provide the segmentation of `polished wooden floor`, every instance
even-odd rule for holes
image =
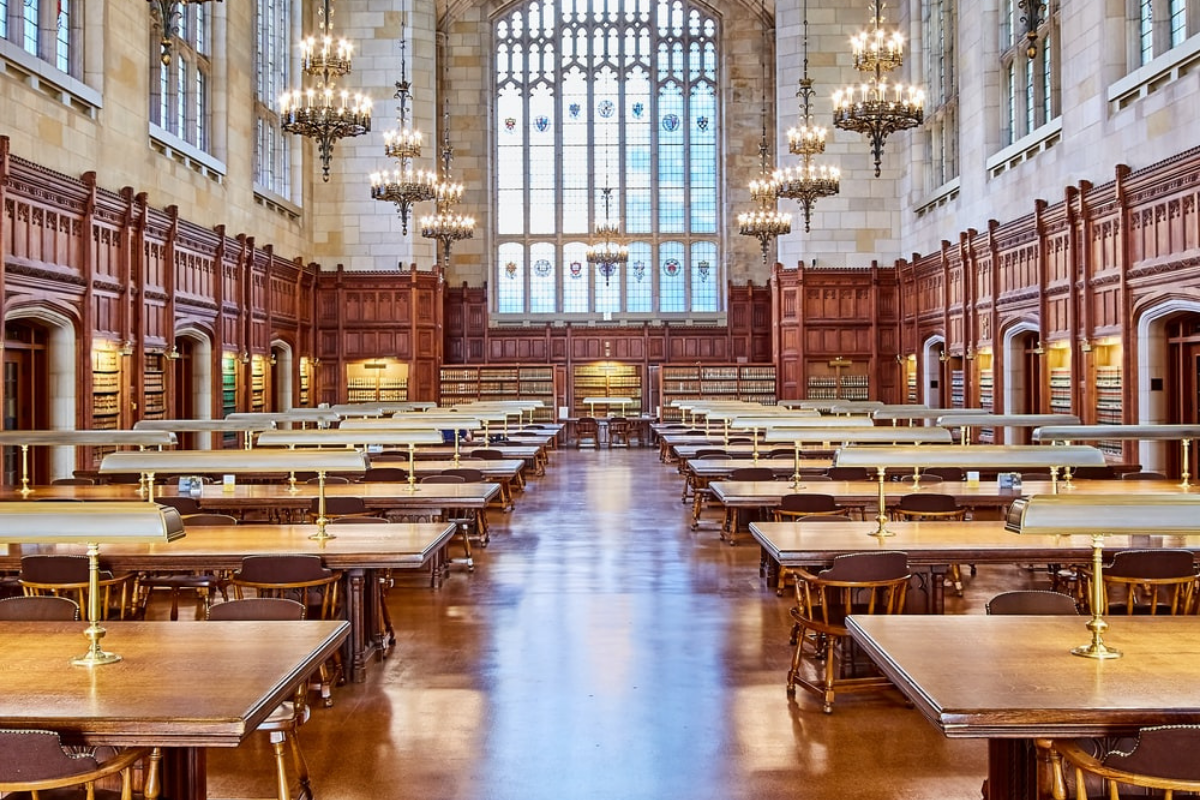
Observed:
[[[317,800],[412,798],[448,800],[703,800],[978,798],[987,751],[983,741],[948,741],[892,694],[847,696],[828,717],[809,694],[789,702],[783,687],[789,659],[787,600],[765,589],[758,574],[758,548],[748,541],[732,548],[717,540],[715,520],[693,533],[675,469],[660,464],[651,449],[556,452],[547,476],[531,481],[512,514],[495,513],[491,547],[477,550],[474,575],[457,568],[439,591],[414,583],[394,589],[388,601],[401,639],[393,656],[370,665],[366,683],[337,688],[334,708],[317,707],[302,733]],[[216,798],[272,798],[273,772],[265,736],[258,735],[237,750],[210,754],[210,794]],[[980,614],[984,600],[1001,587],[1031,581],[1020,570],[981,571],[952,610]]]

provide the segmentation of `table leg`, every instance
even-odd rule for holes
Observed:
[[[346,613],[351,628],[348,642],[350,658],[346,659],[347,682],[363,682],[365,678],[366,640],[366,611],[364,597],[366,579],[365,570],[361,568],[347,570]]]
[[[984,800],[1038,800],[1038,756],[1033,741],[1028,739],[990,739],[988,753],[988,777],[985,786]]]
[[[162,796],[167,800],[207,800],[206,764],[206,750],[201,747],[170,747],[163,749],[162,774]]]

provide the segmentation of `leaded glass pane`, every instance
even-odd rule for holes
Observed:
[[[720,168],[717,131],[718,25],[706,10],[679,0],[530,0],[495,22],[496,103],[495,144],[497,266],[493,280],[499,313],[649,313],[657,306],[678,313],[720,311],[721,293],[708,289],[692,298],[686,254],[701,241],[714,255],[721,218],[717,201]],[[586,262],[587,240],[598,222],[608,219],[619,226],[638,259],[607,277]],[[664,248],[670,252],[673,296],[667,303],[656,303],[655,290],[662,282]],[[712,285],[724,280],[715,255],[708,259]],[[518,297],[512,283],[521,283],[526,293]],[[665,233],[672,241],[669,247],[656,241]],[[515,263],[518,276],[508,277],[508,264]],[[609,210],[604,202],[606,186],[610,191]]]
[[[71,45],[70,26],[70,19],[71,5],[70,0],[58,0],[56,27],[56,51],[55,64],[58,69],[64,72],[70,72],[70,49]]]
[[[717,253],[716,244],[709,242],[699,242],[692,245],[691,256],[691,292],[693,309],[697,311],[716,311],[718,307],[718,289],[716,277],[716,265]]]
[[[523,247],[516,243],[501,244],[499,251],[499,277],[497,283],[497,310],[501,313],[518,313],[524,311],[525,305],[524,282],[525,278],[524,255]]]
[[[530,294],[530,311],[537,313],[552,313],[556,311],[558,270],[555,261],[555,248],[550,243],[539,243],[532,246],[531,251]]]
[[[662,243],[659,249],[659,310],[663,312],[680,312],[686,310],[685,273],[684,265],[685,253],[683,242],[671,241]]]

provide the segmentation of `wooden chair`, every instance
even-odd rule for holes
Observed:
[[[1105,606],[1101,613],[1120,615],[1178,615],[1190,613],[1197,575],[1192,552],[1180,549],[1160,549],[1156,550],[1131,550],[1115,552],[1110,563],[1103,567]],[[1092,596],[1090,571],[1083,570],[1087,600]]]
[[[839,467],[835,466],[827,469],[825,473],[830,478],[835,481],[861,481],[872,480],[876,478],[866,467]]]
[[[256,729],[267,734],[273,750],[275,772],[277,779],[278,800],[289,800],[291,793],[285,754],[285,745],[289,748],[300,787],[300,798],[312,798],[308,766],[300,745],[297,729],[309,720],[310,710],[307,704],[305,686],[301,683],[292,700],[281,703]],[[229,601],[213,606],[209,612],[208,619],[216,621],[276,621],[303,620],[305,616],[305,605],[290,599],[260,597]]]
[[[478,448],[471,451],[469,455],[473,458],[485,460],[505,460],[508,456],[501,450],[493,448]]]
[[[462,518],[469,520],[468,527],[480,542],[481,546],[486,547],[490,543],[490,538],[486,508],[478,509],[461,509]],[[487,477],[482,470],[468,467],[460,467],[442,470],[441,475],[462,477],[465,483],[480,483],[487,482]],[[505,495],[508,488],[502,480],[501,484],[501,495]],[[507,507],[511,507],[511,494],[506,499]]]
[[[1131,472],[1122,474],[1120,479],[1133,481],[1140,480],[1170,480],[1164,473],[1152,471],[1142,471],[1140,472]]]
[[[79,606],[68,597],[48,596],[22,596],[0,599],[0,621],[77,621],[81,619]]]
[[[296,600],[306,605],[306,617],[325,620],[338,618],[341,613],[340,590],[341,572],[324,567],[319,556],[303,554],[245,556],[240,569],[231,576],[230,582],[236,599],[244,599],[248,588],[258,597],[279,597]],[[326,706],[332,706],[331,686],[341,676],[340,654],[320,667],[319,690]]]
[[[768,450],[765,455],[760,454],[761,457],[770,458],[794,458],[795,454],[794,449],[790,447],[784,448],[777,448],[779,447]]]
[[[469,514],[469,509],[453,508],[443,508],[439,515],[443,521],[455,524],[456,528],[456,535],[461,541],[464,551],[465,559],[462,563],[466,565],[469,572],[474,572],[474,567],[469,533],[469,529],[475,522],[474,514]],[[462,484],[467,482],[463,476],[443,473],[426,476],[421,479],[421,484]]]
[[[169,495],[161,495],[156,498],[156,502],[160,505],[171,507],[177,510],[181,517],[201,513],[201,509],[198,499],[189,496]]]
[[[335,484],[349,484],[353,482],[347,477],[339,475],[326,475],[325,480],[326,485]],[[305,485],[317,485],[321,482],[319,476],[311,476],[304,478]]]
[[[629,447],[630,443],[629,439],[631,426],[627,418],[622,417],[611,417],[608,421],[608,445],[610,449],[616,447]]]
[[[94,749],[81,753],[74,747],[71,753],[64,749],[59,734],[48,730],[0,730],[0,795],[17,797],[8,793],[21,793],[23,797],[46,798],[85,797],[89,800],[133,800],[134,764],[147,758],[155,777],[146,781],[148,786],[157,786],[157,761],[149,758],[153,749],[146,747],[131,747],[119,750],[109,758],[100,761]],[[120,780],[120,790],[108,790],[96,787],[103,779]],[[71,787],[79,787],[77,792],[63,793]]]
[[[774,471],[767,467],[751,467],[734,468],[730,473],[728,480],[754,482],[771,481],[775,479]],[[736,544],[736,535],[741,527],[741,515],[738,508],[726,507],[721,533],[731,546]],[[757,514],[762,517],[763,509],[758,509]]]
[[[62,485],[85,486],[95,485],[95,480],[91,478],[81,477],[62,477],[51,480],[51,485]]]
[[[576,444],[577,449],[581,449],[585,440],[592,442],[591,445],[594,449],[599,449],[599,423],[594,417],[586,416],[578,419],[575,424]]]
[[[804,569],[794,569],[796,605],[790,610],[794,620],[791,643],[795,646],[791,667],[787,676],[787,695],[793,698],[797,685],[823,698],[823,712],[831,714],[836,692],[877,691],[891,686],[887,679],[877,675],[842,677],[848,659],[844,647],[850,639],[844,620],[851,614],[897,614],[903,611],[910,576],[905,552],[879,551],[848,554],[835,558],[830,568],[816,575]],[[811,648],[815,659],[825,661],[823,682],[818,683],[801,677],[800,668],[806,646]]]
[[[1108,800],[1147,795],[1170,800],[1178,793],[1190,795],[1200,792],[1200,762],[1195,755],[1200,747],[1200,725],[1143,728],[1132,743],[1098,754],[1094,740],[1055,739],[1051,741],[1039,740],[1038,745],[1049,750],[1052,770],[1051,793],[1054,800],[1086,800],[1097,793],[1088,788],[1102,787],[1101,795]]]
[[[1077,615],[1078,611],[1074,598],[1066,594],[1051,591],[1037,590],[1014,590],[995,595],[986,605],[986,613],[990,615]]]
[[[850,519],[844,514],[845,509],[838,505],[833,495],[815,493],[811,494],[793,494],[782,496],[779,506],[772,510],[774,522],[801,521],[810,521],[826,516],[833,516],[842,519]],[[782,595],[786,587],[788,578],[791,573],[790,569],[780,566],[776,586],[777,595]],[[763,549],[764,560],[767,552]]]
[[[400,467],[370,467],[364,473],[359,482],[366,483],[372,483],[376,482],[387,483],[407,483],[409,476],[408,470]]]
[[[164,589],[169,592],[170,606],[169,619],[173,621],[178,619],[180,597],[183,591],[196,592],[196,619],[204,619],[211,604],[214,593],[220,590],[227,600],[226,584],[221,576],[213,572],[167,571],[141,575],[139,579],[139,606],[144,617],[154,589]],[[185,528],[229,526],[238,524],[238,519],[230,515],[211,513],[189,513],[181,517]],[[171,498],[176,501],[190,501],[198,509],[199,505],[193,498]],[[181,502],[177,507],[183,515],[182,509],[188,507],[187,502]]]
[[[325,516],[327,520],[331,520],[349,516],[376,516],[375,512],[367,507],[363,497],[338,495],[325,497]],[[319,497],[312,497],[308,513],[308,521],[313,524],[319,516]]]
[[[1083,480],[1110,480],[1118,477],[1115,471],[1109,466],[1106,465],[1102,466],[1088,466],[1076,467],[1072,472],[1072,478]]]
[[[63,555],[26,555],[21,560],[20,583],[26,596],[52,595],[69,597],[82,609],[88,609],[89,569],[87,556]],[[100,619],[107,619],[114,613],[120,620],[137,616],[136,592],[136,575],[132,573],[114,574],[108,571],[101,571],[98,586],[100,594]]]
[[[892,510],[892,518],[898,520],[931,521],[960,521],[966,519],[966,509],[959,506],[952,495],[933,493],[915,493],[902,496],[896,506]],[[949,570],[948,579],[957,594],[961,596],[963,589],[962,571],[960,564],[951,564]]]

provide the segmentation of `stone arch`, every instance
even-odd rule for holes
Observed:
[[[78,427],[78,364],[80,349],[76,318],[65,310],[39,303],[13,306],[7,310],[4,320],[6,324],[17,320],[37,322],[48,331],[46,352],[48,381],[49,425],[51,429],[71,430]],[[50,478],[72,476],[76,465],[76,453],[73,447],[49,447]]]

